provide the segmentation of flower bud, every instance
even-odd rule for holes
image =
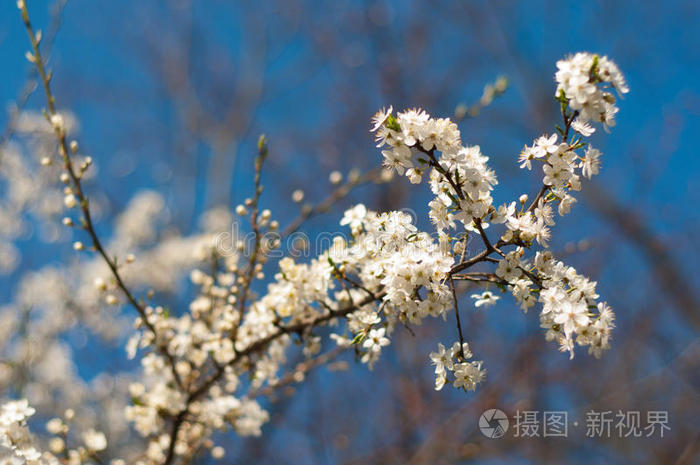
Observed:
[[[64,198],[64,205],[68,208],[73,208],[77,205],[77,201],[75,196],[72,194],[67,194]]]

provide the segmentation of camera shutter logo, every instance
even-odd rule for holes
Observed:
[[[479,419],[479,427],[483,435],[489,438],[496,439],[503,437],[507,431],[509,426],[509,421],[507,415],[502,411],[498,409],[489,409],[482,413]]]

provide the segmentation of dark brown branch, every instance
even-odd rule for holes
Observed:
[[[454,283],[451,275],[449,279],[451,291],[454,303],[456,319],[460,344],[460,353],[463,360],[467,360],[464,353],[464,340],[459,312],[458,304],[458,300],[456,294]]]

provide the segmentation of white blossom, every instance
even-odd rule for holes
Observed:
[[[480,294],[475,294],[471,295],[471,298],[476,299],[474,306],[478,308],[482,306],[487,307],[495,305],[500,298],[500,297],[496,295],[489,291],[485,291]]]
[[[331,246],[308,261],[282,255],[275,264],[268,264],[277,245],[263,240],[264,233],[277,230],[279,224],[260,202],[261,187],[233,211],[216,208],[202,216],[200,232],[185,237],[171,230],[164,197],[153,191],[142,191],[129,200],[104,248],[119,259],[86,258],[79,268],[47,268],[24,277],[19,283],[16,301],[0,310],[0,343],[7,354],[31,353],[26,341],[19,340],[20,309],[32,308],[33,340],[40,341],[42,358],[32,369],[33,382],[71,396],[73,407],[80,405],[91,389],[80,379],[63,336],[77,320],[113,339],[131,333],[125,348],[129,358],[139,357],[140,370],[119,385],[120,403],[108,389],[88,400],[114,405],[114,412],[95,425],[90,415],[45,404],[50,452],[40,452],[27,427],[27,418],[36,413],[26,400],[10,401],[0,408],[0,446],[12,451],[11,457],[34,463],[59,463],[52,453],[63,453],[72,464],[126,441],[130,424],[148,443],[140,459],[161,463],[170,451],[182,457],[204,448],[215,458],[223,458],[224,448],[214,445],[215,431],[232,429],[241,436],[260,436],[270,417],[259,398],[290,378],[299,383],[307,376],[302,364],[285,374],[296,355],[308,362],[325,353],[326,335],[340,348],[354,348],[358,358],[372,368],[397,336],[396,328],[419,326],[427,317],[447,318],[461,296],[453,282],[459,278],[488,283],[485,290],[471,295],[475,307],[491,307],[501,298],[496,292],[510,293],[524,312],[538,305],[544,336],[572,356],[577,345],[597,357],[609,347],[616,317],[606,302],[599,302],[595,283],[543,250],[551,239],[555,205],[560,216],[568,215],[585,178],[599,173],[601,153],[583,139],[593,133],[593,122],[612,128],[618,110],[611,89],[623,94],[629,91],[617,66],[607,58],[582,52],[557,63],[557,96],[565,123],[556,133],[540,135],[520,152],[518,164],[542,176],[539,194],[521,194],[496,207],[492,195],[499,183],[479,145],[463,143],[457,124],[446,118],[435,118],[419,108],[395,113],[392,107],[379,111],[370,122],[385,166],[415,184],[426,183],[432,194],[428,202],[431,230],[420,230],[412,217],[404,211],[376,212],[359,203],[346,210],[339,224],[350,228],[350,237],[334,237]],[[49,163],[41,170],[61,187],[40,183],[49,200],[41,214],[51,219],[65,208],[73,209],[64,225],[80,224],[89,232],[90,248],[102,249],[87,212],[101,205],[89,201],[79,183],[93,161],[85,156],[70,159],[80,176]],[[0,250],[5,257],[22,230],[13,222],[24,204],[41,204],[33,192],[34,182],[15,147],[9,148],[0,173],[7,184],[8,199],[0,202]],[[447,348],[441,344],[428,356],[434,368],[436,391],[450,383],[457,389],[473,390],[485,380],[486,371],[463,339],[460,326],[459,341]],[[34,125],[41,143],[33,164],[55,154],[55,136],[67,137],[76,125],[69,113],[50,112],[48,120],[19,120],[17,130]],[[193,291],[185,304],[171,310],[152,298],[156,291],[174,291],[188,274]],[[220,234],[235,222],[250,220],[255,233],[254,249],[248,251],[242,238]],[[138,312],[132,328],[112,308],[130,301]],[[475,238],[484,251],[468,256],[470,240]],[[83,442],[75,448],[63,437],[78,424],[71,437]],[[334,170],[328,178],[333,185],[342,182],[342,175]],[[293,192],[294,202],[303,202],[303,190]],[[72,239],[76,250],[86,249],[80,238]],[[488,271],[469,273],[477,262]],[[347,181],[357,181],[360,175],[352,170]],[[70,142],[72,156],[79,146]],[[121,436],[106,438],[115,429]],[[0,379],[3,388],[13,382]],[[116,385],[111,377],[101,382]]]

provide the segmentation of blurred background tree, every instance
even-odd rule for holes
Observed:
[[[350,369],[330,374],[327,367],[310,373],[307,382],[280,390],[261,439],[232,439],[226,460],[232,463],[412,463],[697,463],[700,452],[700,360],[697,264],[699,165],[693,136],[700,127],[700,14],[697,2],[597,2],[297,1],[243,2],[170,0],[157,2],[69,0],[68,4],[33,2],[35,22],[55,25],[50,55],[62,106],[76,113],[82,142],[99,167],[100,225],[107,225],[135,193],[150,188],[165,193],[169,224],[186,235],[195,231],[200,213],[217,205],[234,206],[252,193],[253,160],[258,133],[268,133],[271,153],[263,202],[283,225],[293,220],[306,202],[315,203],[331,192],[330,171],[371,170],[381,162],[368,130],[368,119],[380,106],[421,107],[437,116],[457,115],[464,142],[479,145],[513,195],[535,190],[535,180],[518,169],[515,160],[521,148],[559,121],[552,76],[557,58],[582,49],[614,57],[631,85],[612,136],[595,135],[594,142],[606,155],[601,175],[585,190],[576,212],[558,225],[552,250],[599,283],[599,291],[617,311],[618,325],[612,351],[599,360],[581,354],[572,362],[544,342],[536,315],[523,315],[508,298],[486,311],[465,307],[467,339],[489,368],[488,381],[474,394],[432,391],[432,370],[426,356],[436,340],[451,341],[453,326],[429,321],[414,335],[405,330],[371,373],[346,354],[330,367]],[[11,107],[39,108],[42,96],[32,94],[35,78],[24,57],[26,38],[10,1],[0,7],[0,99],[12,110],[2,115],[3,144],[14,136],[17,122]],[[580,424],[565,438],[484,438],[476,427],[480,412],[495,406],[513,415],[517,410],[564,410]],[[585,412],[590,411],[668,410],[671,430],[662,438],[585,438]],[[410,206],[425,222],[429,193],[397,179],[386,185],[357,187],[339,206],[360,202],[380,211]],[[2,303],[12,301],[19,276],[53,262],[71,259],[69,247],[44,246],[31,230],[20,240],[21,261],[1,281]],[[124,370],[119,339],[99,352],[75,346],[79,375],[88,380],[104,369]],[[476,115],[463,111],[481,99],[484,86],[503,74],[509,82],[506,92]],[[339,230],[338,211],[306,222],[302,229],[311,235]],[[290,209],[292,191],[304,190],[305,201]],[[187,291],[175,289],[170,299],[178,303]]]

